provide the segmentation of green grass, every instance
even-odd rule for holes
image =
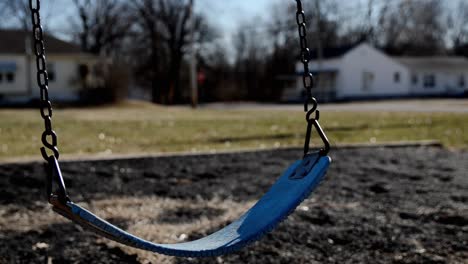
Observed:
[[[304,114],[299,111],[231,110],[192,110],[180,108],[167,108],[145,104],[128,104],[118,107],[107,107],[88,109],[59,109],[54,112],[54,128],[58,134],[60,151],[64,154],[80,155],[105,153],[123,154],[190,151],[231,150],[249,148],[264,148],[292,146],[302,146],[305,132]],[[462,149],[468,148],[468,114],[435,113],[333,112],[322,112],[321,122],[330,139],[332,144],[365,143],[411,140],[438,140],[448,147]],[[44,126],[37,110],[0,110],[0,160],[34,156],[39,157],[40,137]],[[318,142],[315,133],[314,142]]]

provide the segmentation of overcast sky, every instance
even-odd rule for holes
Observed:
[[[218,24],[217,29],[226,31],[226,35],[231,35],[243,21],[252,21],[256,16],[264,20],[268,18],[268,14],[271,14],[271,7],[276,3],[284,3],[286,9],[287,4],[294,4],[295,0],[195,0],[195,5],[197,10],[206,14],[211,23]],[[48,21],[52,22],[50,30],[57,34],[57,33],[62,37],[66,36],[63,31],[69,29],[68,25],[71,17],[74,13],[75,9],[72,0],[43,0],[42,4],[44,8],[43,13]],[[340,7],[348,12],[351,20],[354,18],[358,18],[364,15],[366,11],[366,4],[367,0],[350,0],[340,2]],[[388,0],[373,0],[377,4],[384,4]],[[454,3],[457,1],[449,0],[444,0],[448,3]],[[17,1],[15,0],[7,0],[10,1]]]
[[[228,35],[236,30],[237,26],[243,21],[250,20],[256,17],[260,17],[264,18],[268,12],[269,8],[273,3],[285,0],[235,0],[231,1],[219,0],[195,0],[195,6],[198,11],[206,14],[211,22],[219,25],[218,29],[227,31]],[[51,23],[51,31],[63,31],[74,11],[74,7],[71,0],[47,0],[43,2],[45,16],[46,16]],[[63,34],[59,34],[64,38]]]
[[[239,26],[244,22],[250,22],[257,18],[261,20],[259,24],[267,20],[272,11],[272,7],[277,3],[284,3],[285,9],[288,4],[294,4],[295,0],[194,0],[196,10],[205,14],[218,31],[220,37],[219,41],[225,41],[227,46],[231,44],[233,35]],[[43,17],[49,22],[50,28],[46,29],[51,33],[63,39],[70,40],[70,31],[73,25],[69,22],[74,19],[70,17],[77,14],[72,0],[42,0],[43,12]],[[348,24],[351,24],[353,20],[361,18],[366,11],[366,4],[367,0],[350,0],[341,2],[340,7],[346,10],[349,14],[349,19]],[[387,0],[373,0],[377,3],[383,4]],[[291,14],[291,19],[294,19],[295,14]]]
[[[284,2],[286,7],[287,2],[284,0],[194,0],[196,10],[205,14],[208,19],[215,27],[218,30],[219,36],[218,42],[222,42],[226,46],[232,45],[232,38],[238,27],[244,22],[249,22],[256,18],[260,18],[263,22],[266,19],[273,5],[278,2]],[[73,15],[77,15],[72,0],[42,0],[42,13],[43,17],[51,27],[45,29],[57,37],[66,40],[71,40],[70,32],[73,26],[70,22]]]
[[[228,30],[235,30],[239,24],[243,21],[255,18],[257,16],[264,18],[269,11],[272,4],[279,1],[277,0],[241,0],[227,1],[205,0],[199,0],[196,3],[196,8],[207,15],[213,23],[220,23],[222,27]]]

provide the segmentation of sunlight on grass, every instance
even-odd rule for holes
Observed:
[[[249,148],[267,148],[291,146],[302,146],[305,132],[304,114],[299,111],[229,110],[193,110],[182,108],[168,108],[146,105],[127,105],[119,107],[106,107],[90,109],[59,109],[54,112],[54,125],[59,137],[59,146],[62,153],[75,155],[98,154],[125,154],[194,151],[234,150]],[[468,114],[434,113],[340,112],[329,111],[322,114],[322,124],[333,144],[358,143],[375,143],[393,141],[418,140],[438,140],[448,147],[463,149],[468,148]],[[40,137],[43,127],[38,111],[33,110],[0,110],[0,158],[5,159],[28,156],[39,156]]]

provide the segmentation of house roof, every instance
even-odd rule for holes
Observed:
[[[395,60],[411,69],[418,69],[422,70],[427,69],[435,69],[456,70],[462,69],[467,70],[468,68],[468,59],[463,57],[449,56],[433,56],[431,57],[393,57]]]
[[[31,45],[27,41],[27,39],[32,39],[31,32],[22,30],[0,30],[0,54],[24,54],[26,51],[26,45]],[[79,46],[70,42],[66,42],[56,38],[49,35],[44,35],[44,39],[46,48],[48,54],[80,54],[81,50]]]
[[[341,57],[362,43],[363,42],[359,42],[357,43],[333,47],[327,47],[323,49],[323,59],[329,59]],[[311,59],[313,60],[318,59],[318,53],[317,49],[313,49],[315,50],[311,50]]]

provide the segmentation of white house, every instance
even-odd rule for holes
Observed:
[[[309,65],[311,72],[315,74],[318,80],[316,87],[313,91],[314,96],[323,101],[374,98],[408,97],[421,96],[451,96],[462,95],[468,91],[468,60],[463,57],[392,57],[366,43],[362,43],[357,45],[324,50],[323,59],[320,63],[315,59],[311,61]],[[295,87],[286,90],[283,96],[284,101],[297,99],[303,91],[301,76],[303,72],[303,65],[299,62],[296,67],[297,74]]]
[[[27,101],[39,98],[39,89],[36,84],[36,61],[31,46],[31,33],[26,31],[16,30],[0,30],[0,100],[15,101]],[[53,37],[46,35],[45,38],[49,78],[49,95],[56,100],[74,101],[79,99],[80,90],[84,87],[83,81],[93,79],[93,72],[98,62],[98,58],[92,55],[82,53],[77,45],[63,41]]]
[[[467,82],[468,78],[468,60],[463,57],[398,57],[394,57],[394,59],[407,68],[410,74],[410,79],[409,92],[413,95],[457,95],[468,91],[468,86]]]

